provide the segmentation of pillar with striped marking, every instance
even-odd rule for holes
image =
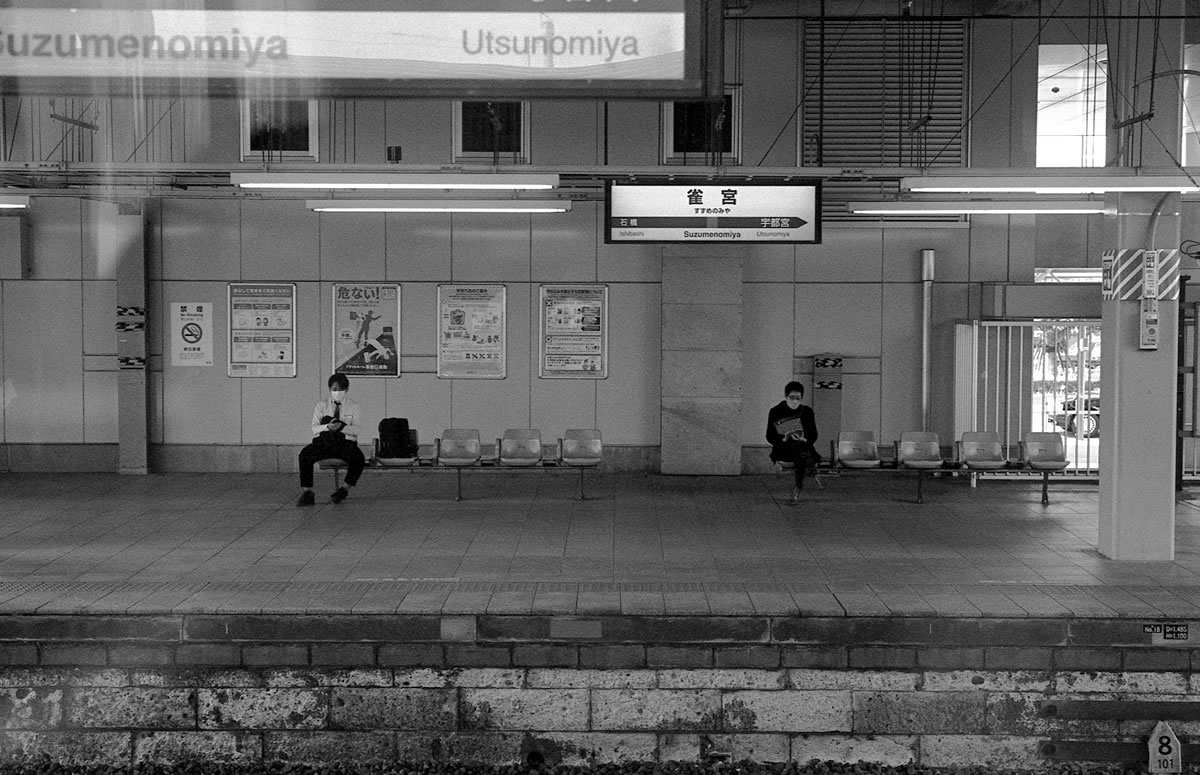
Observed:
[[[1116,560],[1169,561],[1175,557],[1175,465],[1178,308],[1178,252],[1182,232],[1180,191],[1174,190],[1108,192],[1105,207],[1117,215],[1104,218],[1104,243],[1114,249],[1104,262],[1107,271],[1102,309],[1099,544],[1100,553]],[[1124,15],[1116,35],[1110,36],[1108,81],[1113,94],[1128,95],[1111,106],[1114,121],[1109,122],[1106,156],[1118,167],[1178,169],[1177,153],[1181,139],[1181,100],[1167,97],[1167,80],[1157,81],[1159,99],[1154,99],[1155,89],[1143,86],[1159,60],[1182,61],[1187,0],[1163,0],[1159,7],[1161,24],[1141,25],[1137,0],[1119,0],[1115,5]],[[1157,348],[1146,347],[1142,341],[1143,296],[1157,303]],[[1157,289],[1145,284],[1147,251],[1155,251]]]
[[[149,469],[149,438],[147,374],[146,311],[147,286],[144,223],[140,208],[124,206],[120,212],[108,215],[114,219],[117,250],[116,284],[117,298],[116,324],[118,373],[118,471],[122,474],[147,474]]]
[[[1101,373],[1099,551],[1109,558],[1121,560],[1167,561],[1174,559],[1175,509],[1174,474],[1176,339],[1178,328],[1179,253],[1173,250],[1124,249],[1107,252],[1103,257],[1102,346]],[[1143,341],[1142,301],[1152,297],[1157,303],[1157,348],[1148,348]],[[1147,263],[1154,265],[1157,282],[1147,290],[1145,278]],[[1072,443],[1089,443],[1085,438]]]

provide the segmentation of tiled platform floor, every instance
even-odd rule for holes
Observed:
[[[809,488],[798,507],[787,506],[787,476],[697,477],[589,473],[587,501],[575,500],[577,479],[569,473],[468,473],[464,479],[465,502],[454,502],[454,476],[443,472],[388,474],[368,472],[348,502],[335,506],[326,501],[331,477],[321,475],[318,506],[297,509],[295,475],[179,474],[140,477],[94,474],[0,474],[0,613],[310,612],[748,614],[1147,617],[1200,618],[1200,500],[1177,501],[1177,559],[1172,562],[1138,563],[1107,560],[1096,551],[1098,495],[1095,483],[1055,482],[1049,507],[1041,505],[1038,480],[985,481],[972,490],[964,477],[926,480],[924,505],[915,503],[914,479],[905,474],[829,477],[825,489]]]

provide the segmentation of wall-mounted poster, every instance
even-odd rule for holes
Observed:
[[[506,288],[502,285],[438,285],[438,331],[437,372],[439,378],[502,379],[506,377]]]
[[[542,285],[540,289],[541,312],[539,377],[545,378],[588,379],[603,379],[607,377],[607,285]]]
[[[359,284],[333,284],[333,371],[353,376],[398,377],[400,373],[398,349],[400,312],[400,286],[396,284]]]
[[[208,302],[171,302],[170,306],[171,352],[171,366],[213,366],[213,351],[212,303]]]
[[[233,283],[228,285],[229,299],[229,377],[296,377],[295,344],[295,285],[288,283]]]

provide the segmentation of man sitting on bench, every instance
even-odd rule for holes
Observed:
[[[769,410],[766,432],[767,441],[773,446],[769,458],[774,462],[792,462],[794,466],[794,486],[789,504],[796,505],[803,488],[805,474],[811,470],[816,478],[816,467],[822,459],[814,446],[818,436],[813,410],[802,403],[804,392],[804,386],[796,381],[789,381],[784,388],[785,399]]]
[[[344,501],[364,470],[365,458],[357,443],[359,428],[360,406],[347,397],[349,379],[344,373],[334,373],[328,380],[329,398],[319,401],[313,410],[311,428],[314,439],[299,453],[300,482],[302,491],[296,506],[309,506],[314,504],[315,498],[312,489],[314,481],[314,467],[317,461],[327,458],[339,458],[346,461],[347,469],[343,485],[333,492],[330,499],[335,504]]]

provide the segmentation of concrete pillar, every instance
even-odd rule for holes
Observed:
[[[1102,301],[1102,359],[1101,366],[1099,550],[1109,558],[1121,560],[1167,561],[1174,559],[1175,511],[1174,479],[1177,301],[1165,297],[1158,302],[1158,349],[1141,348],[1141,290]],[[1177,79],[1159,79],[1153,107],[1149,104],[1149,74],[1153,71],[1151,57],[1159,56],[1160,71],[1182,60],[1183,26],[1178,17],[1184,9],[1181,0],[1166,0],[1160,11],[1177,17],[1157,24],[1127,20],[1120,23],[1120,35],[1109,39],[1109,92],[1123,101],[1116,106],[1117,127],[1109,133],[1110,157],[1118,166],[1171,168],[1179,154],[1180,124]],[[1106,224],[1106,242],[1114,251],[1173,250],[1180,244],[1180,196],[1176,192],[1109,194],[1109,203],[1119,213]],[[1120,4],[1135,20],[1140,6],[1131,1]],[[1129,278],[1140,283],[1140,271]]]
[[[148,458],[149,408],[147,378],[146,313],[147,285],[144,222],[140,207],[123,205],[118,212],[110,216],[112,223],[103,225],[109,233],[103,236],[115,248],[117,291],[116,323],[118,366],[118,471],[122,474],[147,474],[149,469]]]
[[[742,257],[737,247],[678,246],[664,250],[662,280],[661,470],[662,474],[735,475],[741,474],[741,445],[739,436],[742,405]]]

